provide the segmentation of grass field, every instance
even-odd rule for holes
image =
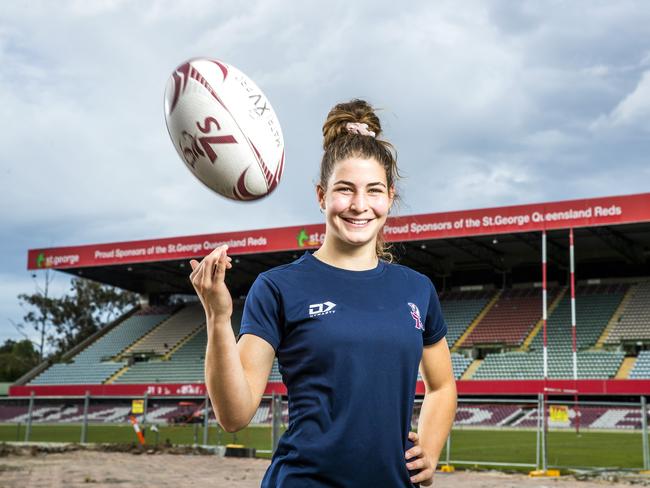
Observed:
[[[579,436],[573,431],[550,431],[548,438],[548,466],[641,468],[643,464],[641,433],[583,432]],[[451,440],[451,461],[475,461],[479,465],[488,465],[492,462],[507,463],[536,463],[536,435],[534,431],[486,430],[453,430]],[[214,426],[210,426],[208,440],[210,445],[236,443],[262,450],[271,450],[271,427],[249,427],[235,434],[230,434]],[[81,425],[57,424],[53,425],[33,424],[30,440],[44,442],[80,442]],[[88,430],[88,442],[95,443],[105,442],[130,443],[136,440],[133,429],[130,425],[90,424]],[[189,426],[159,427],[158,442],[163,443],[168,439],[173,444],[190,444],[203,442],[203,425]],[[25,426],[0,425],[0,441],[24,441]],[[146,430],[147,443],[155,444],[156,433]],[[441,462],[445,459],[447,453],[443,450]],[[261,453],[259,457],[270,457]]]

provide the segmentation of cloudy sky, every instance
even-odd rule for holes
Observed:
[[[20,322],[23,314],[16,297],[21,292],[31,293],[44,276],[26,272],[27,249],[315,223],[322,221],[314,195],[321,149],[320,128],[329,108],[337,102],[361,96],[380,108],[386,136],[396,146],[403,174],[401,215],[650,191],[650,10],[646,1],[432,2],[334,1],[171,1],[54,1],[5,2],[0,13],[0,147],[0,254],[0,340],[21,338],[10,322]],[[163,91],[170,72],[185,59],[198,56],[218,58],[237,66],[259,84],[273,104],[283,127],[287,157],[283,180],[272,195],[260,202],[241,204],[216,196],[194,179],[175,152],[166,132],[163,114]],[[57,272],[52,293],[64,293],[69,280]]]

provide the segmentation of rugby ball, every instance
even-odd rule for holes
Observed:
[[[279,121],[268,99],[254,82],[237,68],[220,60],[203,58],[194,58],[178,66],[171,75],[166,86],[164,100],[164,110],[167,129],[177,152],[189,170],[210,189],[228,198],[242,201],[259,199],[271,193],[280,182],[284,163],[284,141]]]

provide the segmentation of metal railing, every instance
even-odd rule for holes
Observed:
[[[460,398],[455,423],[441,454],[439,465],[506,466],[517,468],[532,468],[545,471],[551,468],[613,468],[650,470],[650,444],[648,440],[648,410],[645,396],[637,402],[587,401],[540,395],[536,398]],[[222,445],[230,442],[251,444],[262,455],[274,454],[288,423],[288,398],[276,394],[264,397],[254,421],[254,425],[235,434],[226,433],[216,422],[207,395],[198,397],[176,396],[92,396],[88,393],[83,396],[53,397],[0,397],[0,441],[9,441],[134,442],[136,438],[128,419],[132,414],[148,434],[147,443],[159,441],[159,435],[168,438],[170,442],[203,445]],[[413,426],[417,428],[422,400],[417,399],[414,406]],[[172,421],[183,414],[191,425]],[[140,400],[141,411],[134,412],[132,400]]]

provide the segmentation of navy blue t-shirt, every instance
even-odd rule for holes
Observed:
[[[248,333],[261,337],[275,349],[283,381],[287,388],[289,405],[289,422],[262,482],[262,488],[349,487],[413,487],[403,454],[413,444],[408,440],[419,364],[424,345],[434,344],[445,336],[447,329],[434,286],[429,278],[407,267],[380,260],[376,269],[353,271],[328,265],[306,251],[299,259],[259,274],[246,298],[239,337]]]

